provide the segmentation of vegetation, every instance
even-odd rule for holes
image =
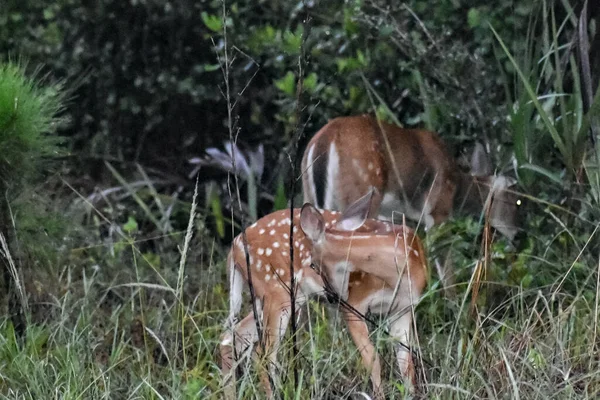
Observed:
[[[598,222],[600,218],[600,96],[599,5],[575,0],[481,1],[354,1],[290,2],[241,0],[234,3],[209,0],[194,2],[102,0],[88,4],[72,0],[7,0],[0,11],[0,149],[1,229],[8,242],[0,253],[5,265],[11,257],[28,303],[22,326],[16,325],[6,273],[0,326],[0,396],[11,399],[70,398],[220,398],[217,346],[228,306],[224,262],[230,239],[255,218],[299,200],[297,160],[310,136],[332,116],[370,112],[405,126],[422,126],[438,131],[459,160],[478,140],[486,143],[500,172],[516,176],[528,203],[524,222],[529,236],[516,250],[496,236],[483,263],[482,221],[458,218],[423,235],[431,261],[450,252],[457,275],[457,299],[444,298],[433,267],[428,289],[417,311],[421,389],[430,398],[597,398],[600,391],[598,321],[600,296]],[[290,345],[283,352],[281,398],[344,398],[371,390],[367,374],[334,308],[313,302],[298,332],[300,385],[294,388]],[[391,399],[405,396],[383,326],[375,337],[384,355],[385,393]],[[262,397],[253,368],[238,381],[240,398]],[[12,62],[26,57],[26,65]]]

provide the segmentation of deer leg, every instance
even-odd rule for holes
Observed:
[[[289,299],[273,299],[267,304],[265,301],[264,317],[265,315],[264,342],[264,350],[267,357],[269,374],[267,375],[264,370],[261,373],[261,381],[269,399],[273,398],[273,394],[270,381],[269,376],[276,382],[278,379],[278,375],[277,371],[278,367],[277,356],[281,341],[286,332],[290,317],[290,307]]]
[[[413,361],[409,346],[410,344],[410,335],[412,320],[412,313],[410,309],[407,312],[392,323],[390,327],[390,335],[399,342],[396,345],[396,356],[400,372],[409,385],[409,390],[411,390],[415,383],[415,374]]]
[[[251,312],[241,321],[234,327],[222,334],[220,346],[221,364],[221,372],[223,377],[224,393],[224,398],[228,400],[236,398],[235,383],[236,368],[235,364],[238,355],[243,355],[240,359],[245,358],[249,352],[251,352],[254,345],[258,340],[258,334],[256,329],[256,325],[253,313]]]
[[[451,249],[446,252],[445,258],[444,256],[441,264],[439,258],[434,259],[435,265],[440,281],[441,281],[444,294],[448,299],[453,300],[456,298],[456,289],[455,285],[456,281],[455,272],[452,264]]]
[[[371,380],[373,386],[373,390],[376,398],[380,399],[384,398],[381,386],[381,368],[378,354],[370,338],[367,326],[362,317],[349,310],[344,310],[343,315],[352,339],[360,353],[364,367],[370,372]],[[361,310],[356,307],[356,310],[363,315],[366,310]]]

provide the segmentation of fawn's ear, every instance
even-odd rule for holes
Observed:
[[[343,213],[340,220],[336,225],[336,229],[348,231],[354,231],[362,226],[367,218],[375,188],[371,188],[367,194],[357,200],[349,206],[346,209]]]
[[[300,220],[300,224],[301,228],[306,235],[311,241],[315,242],[319,242],[324,235],[325,228],[325,224],[324,219],[322,215],[313,205],[309,203],[305,203],[301,210]]]
[[[489,157],[484,147],[481,143],[477,142],[473,151],[471,158],[471,175],[476,176],[490,176],[493,172],[493,168]]]

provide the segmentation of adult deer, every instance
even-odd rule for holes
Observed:
[[[304,199],[318,207],[334,210],[342,210],[372,187],[377,188],[369,216],[391,220],[393,211],[405,213],[406,217],[415,221],[423,220],[426,230],[446,220],[454,214],[480,215],[487,202],[491,200],[490,224],[513,242],[519,232],[517,210],[522,201],[513,190],[516,181],[508,177],[491,175],[491,165],[481,144],[476,148],[471,161],[472,167],[471,174],[462,173],[437,134],[429,131],[416,129],[403,129],[378,120],[368,115],[336,118],[327,123],[309,142],[302,161]]]
[[[262,329],[264,351],[268,357],[271,376],[275,377],[278,347],[289,323],[291,303],[290,236],[292,232],[294,254],[293,267],[296,289],[295,303],[300,307],[309,297],[325,294],[328,287],[348,302],[348,307],[341,308],[352,338],[358,348],[364,365],[370,371],[373,388],[377,397],[382,398],[379,358],[370,339],[366,323],[360,316],[369,311],[389,315],[390,335],[397,340],[397,361],[401,372],[410,384],[415,380],[412,357],[408,349],[412,319],[412,306],[416,304],[426,284],[427,269],[425,253],[418,237],[409,228],[367,218],[373,191],[369,192],[347,208],[343,214],[325,210],[320,211],[308,203],[293,212],[293,229],[289,210],[277,211],[261,219],[245,230],[246,246],[241,234],[235,238],[227,260],[230,289],[230,312],[220,346],[222,371],[224,376],[226,398],[235,397],[235,356],[250,350],[259,339],[253,311],[236,325],[236,317],[241,308],[243,287],[246,282],[252,282]],[[269,397],[273,395],[269,381],[262,372],[261,380]],[[249,268],[246,262],[246,247],[248,252]],[[319,268],[313,269],[310,264],[316,264]]]

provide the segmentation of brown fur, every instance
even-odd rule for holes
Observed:
[[[328,183],[324,191],[332,191],[333,204],[323,205],[331,209],[341,211],[372,187],[377,190],[371,206],[370,217],[393,218],[392,211],[404,212],[408,218],[417,221],[422,220],[427,228],[445,221],[454,214],[480,215],[495,180],[493,176],[472,176],[462,172],[438,135],[430,131],[419,129],[405,129],[380,121],[369,115],[334,118],[317,132],[308,145],[303,158],[303,170],[308,171],[303,178],[305,201],[314,202],[312,182],[315,186],[326,182],[327,166],[321,166],[318,171],[310,168],[309,152],[312,147],[314,158],[327,151],[333,143],[340,157],[336,181]],[[496,228],[511,239],[515,236],[517,229],[516,211],[517,197],[505,190],[500,190],[494,195],[499,201],[493,203]],[[381,204],[386,194],[395,200],[389,204]],[[307,177],[311,172],[319,177],[311,182]]]

